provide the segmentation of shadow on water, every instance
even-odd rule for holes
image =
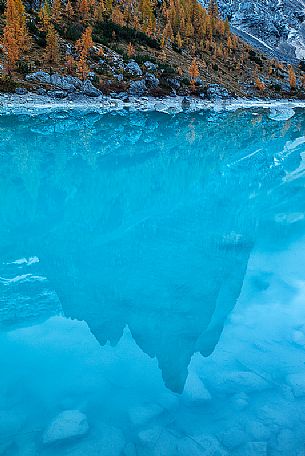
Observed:
[[[86,321],[99,343],[117,345],[127,324],[137,345],[148,355],[157,358],[166,386],[176,392],[182,392],[191,356],[198,351],[209,357],[218,342],[226,319],[232,310],[239,296],[251,251],[258,237],[276,249],[277,241],[288,242],[293,224],[293,235],[304,233],[304,170],[303,165],[305,116],[300,113],[287,122],[273,122],[260,112],[181,114],[175,117],[156,113],[87,114],[59,112],[48,116],[0,118],[1,143],[0,148],[0,253],[5,263],[19,258],[37,255],[41,269],[56,293],[65,316]],[[52,306],[58,309],[59,303],[53,296]]]

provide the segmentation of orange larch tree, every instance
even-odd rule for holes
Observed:
[[[89,67],[87,61],[88,56],[90,48],[93,46],[92,33],[92,27],[87,27],[85,31],[83,33],[80,39],[78,40],[77,41],[75,45],[78,53],[79,54],[79,58],[77,62],[77,71],[79,75],[80,75],[82,79],[85,79],[89,70]]]
[[[78,2],[77,9],[81,16],[84,22],[87,22],[90,18],[90,5],[88,0],[79,0]]]
[[[106,8],[105,5],[104,0],[98,0],[97,5],[94,11],[94,20],[98,22],[103,20]]]
[[[53,0],[52,7],[52,19],[55,23],[59,21],[62,15],[62,7],[61,0]]]
[[[193,59],[189,69],[189,73],[191,80],[190,84],[193,91],[195,90],[195,80],[198,76],[199,78],[199,68],[197,63],[195,59]]]
[[[70,20],[74,15],[74,10],[72,4],[70,0],[68,0],[66,4],[65,11],[66,15]]]
[[[292,90],[295,90],[296,88],[296,77],[295,72],[292,66],[290,65],[288,70],[288,74],[290,86]]]
[[[41,22],[41,29],[46,32],[48,28],[51,18],[51,8],[49,3],[48,0],[46,0],[41,7],[38,13],[38,16]]]
[[[3,31],[3,44],[7,71],[10,73],[17,63],[30,48],[31,44],[31,40],[27,30],[25,9],[22,0],[7,0],[6,11],[5,9],[6,24]]]
[[[130,58],[135,55],[135,48],[131,42],[128,45],[127,50],[127,54],[129,58]]]
[[[50,63],[56,64],[59,62],[60,58],[60,53],[59,38],[58,34],[55,29],[54,25],[50,23],[47,30],[46,41],[47,45],[46,43],[45,57],[46,61]]]

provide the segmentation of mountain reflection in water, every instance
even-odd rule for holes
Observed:
[[[207,356],[212,352],[220,337],[225,320],[233,308],[241,290],[250,252],[257,237],[263,235],[267,224],[280,236],[276,222],[280,213],[298,213],[303,205],[304,190],[294,178],[302,158],[297,146],[305,140],[299,136],[305,125],[305,116],[299,115],[285,124],[272,122],[262,115],[256,116],[244,112],[219,115],[216,120],[209,114],[181,115],[173,118],[160,114],[99,115],[91,114],[78,118],[62,113],[54,114],[52,118],[15,118],[15,128],[7,126],[8,118],[0,118],[3,139],[1,146],[1,193],[4,198],[1,205],[1,254],[12,259],[34,254],[39,258],[44,273],[58,297],[65,315],[87,322],[92,332],[101,344],[118,342],[127,324],[137,344],[146,353],[157,358],[166,385],[174,391],[181,392],[187,376],[187,368],[193,354],[198,351]],[[55,124],[66,125],[64,132],[56,133]]]

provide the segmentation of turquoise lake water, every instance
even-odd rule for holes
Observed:
[[[273,121],[265,111],[182,113],[175,116],[159,113],[124,112],[103,114],[73,110],[37,115],[0,115],[0,456],[305,456],[305,112],[299,109],[289,121]]]

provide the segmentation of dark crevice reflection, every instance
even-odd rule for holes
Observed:
[[[277,239],[289,236],[290,224],[284,222],[289,215],[304,211],[304,185],[302,165],[304,116],[301,112],[287,122],[272,122],[265,114],[245,112],[227,113],[182,114],[174,117],[156,113],[85,114],[75,111],[54,113],[48,116],[16,116],[13,127],[9,118],[0,118],[1,145],[0,190],[0,253],[5,263],[16,258],[38,255],[41,269],[59,298],[65,316],[86,321],[98,342],[116,345],[127,324],[135,340],[145,353],[157,358],[166,386],[176,392],[182,392],[191,356],[196,352],[209,357],[218,342],[226,319],[236,304],[243,282],[250,253],[258,236],[276,248]],[[272,228],[272,234],[265,231],[266,221]]]

